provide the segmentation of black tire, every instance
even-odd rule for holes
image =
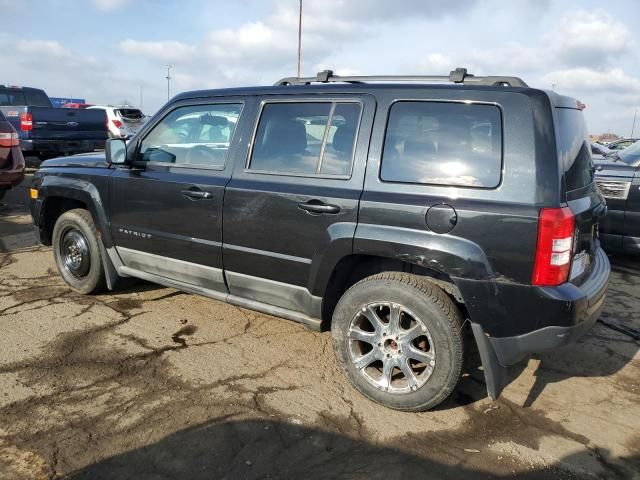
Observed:
[[[386,272],[366,278],[352,286],[340,299],[334,311],[332,323],[332,333],[335,352],[348,378],[359,391],[371,400],[394,409],[406,411],[423,411],[433,408],[442,402],[452,393],[460,378],[464,356],[464,344],[462,331],[463,319],[458,308],[443,290],[423,277],[399,272]],[[400,330],[400,335],[395,337],[396,342],[386,336],[386,344],[370,342],[375,354],[402,359],[417,373],[422,367],[422,380],[416,381],[418,377],[412,375],[412,380],[398,368],[391,367],[387,387],[372,384],[371,376],[378,370],[380,374],[380,380],[384,385],[383,362],[388,359],[377,360],[365,368],[357,368],[354,362],[367,356],[361,352],[362,357],[354,357],[354,349],[361,348],[362,342],[352,339],[355,322],[366,322],[370,312],[366,306],[370,306],[380,313],[379,321],[386,310],[385,303],[389,304],[388,318],[391,319],[391,308],[400,312],[398,324],[418,325],[425,334],[421,336],[425,351],[433,356],[433,361],[426,367],[412,359],[406,359],[407,351],[415,352],[411,345],[419,339],[403,340],[402,335],[406,332],[406,339],[413,338],[408,334],[415,329]],[[390,322],[377,324],[384,330]],[[378,330],[373,327],[372,335],[377,335]],[[401,385],[392,387],[392,381]],[[371,331],[363,326],[361,331]]]
[[[85,209],[73,209],[62,214],[57,220],[53,230],[53,247],[55,261],[60,274],[67,284],[75,291],[84,294],[98,293],[106,288],[106,279],[95,227],[91,214]],[[83,249],[88,253],[79,264],[81,268],[73,269],[65,261],[68,251],[67,245],[72,242],[75,237],[83,245]]]

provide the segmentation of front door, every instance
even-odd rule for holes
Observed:
[[[236,165],[225,195],[223,248],[226,280],[231,294],[319,317],[324,270],[332,268],[332,263],[351,252],[364,176],[368,142],[375,104],[373,98],[364,95],[332,98],[271,97],[263,102],[247,161]]]
[[[136,146],[134,169],[120,168],[110,179],[111,230],[118,252],[125,266],[135,270],[167,278],[210,290],[226,291],[222,270],[222,210],[225,186],[231,176],[230,153],[239,139],[234,135],[241,120],[243,102],[237,99],[218,103],[184,104],[169,109],[164,117],[144,132]]]

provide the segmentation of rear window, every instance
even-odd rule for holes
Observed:
[[[0,106],[22,106],[26,105],[25,95],[21,89],[14,89],[0,88]]]
[[[564,170],[566,189],[570,191],[584,187],[594,182],[594,174],[590,143],[585,121],[581,110],[556,107],[558,137],[557,141],[560,160]]]
[[[143,119],[144,115],[140,110],[136,109],[116,109],[115,114],[127,119]]]
[[[502,153],[502,124],[500,109],[493,105],[435,102],[418,102],[400,101],[391,106],[385,140],[380,176],[383,181],[426,184],[491,188],[498,186],[501,179]]]
[[[51,107],[52,105],[48,96],[42,90],[38,90],[26,89],[25,94],[27,102],[27,105],[31,106],[42,107]]]

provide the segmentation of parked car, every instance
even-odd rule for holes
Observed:
[[[605,146],[611,150],[622,150],[630,146],[639,140],[638,138],[625,138],[623,139],[616,140],[608,143]]]
[[[17,133],[11,124],[7,120],[0,111],[0,201],[9,189],[21,183],[24,178],[25,161],[19,147],[19,138]]]
[[[489,395],[495,399],[508,381],[505,368],[533,353],[570,344],[589,330],[601,313],[611,268],[597,238],[597,225],[607,206],[596,188],[588,138],[580,103],[569,97],[532,88],[516,77],[475,77],[458,68],[445,77],[336,77],[328,70],[315,77],[283,79],[274,86],[183,93],[168,103],[129,141],[109,139],[105,153],[48,160],[33,177],[31,211],[44,245],[51,245],[60,275],[74,291],[88,294],[116,286],[121,277],[136,277],[299,322],[316,329],[331,328],[336,355],[350,381],[365,396],[391,408],[416,412],[433,407],[445,400],[458,383],[467,349],[462,334],[470,328],[479,350]]]
[[[596,159],[596,158],[600,159],[605,157],[613,153],[613,150],[611,150],[605,146],[596,142],[592,142],[591,145],[591,150],[592,158]]]
[[[138,132],[142,126],[146,123],[146,117],[140,109],[127,106],[116,107],[108,106],[91,106],[89,110],[105,110],[107,117],[107,125],[110,138],[123,138],[128,139]]]
[[[600,235],[604,248],[612,252],[618,252],[635,255],[640,254],[640,140],[626,149],[617,152],[605,159],[596,161],[596,179],[597,185],[602,194],[606,198],[608,207],[608,214],[600,223]]]
[[[67,103],[61,106],[61,108],[83,109],[86,109],[93,106],[92,104],[84,103]]]
[[[20,147],[24,155],[36,156],[44,158],[56,155],[90,152],[103,148],[107,136],[105,116],[103,112],[77,109],[68,109],[54,108],[45,92],[41,90],[27,87],[17,87],[0,85],[0,110],[17,131],[20,139]]]

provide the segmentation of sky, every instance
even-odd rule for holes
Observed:
[[[640,0],[509,0],[303,0],[302,74],[311,75],[328,67],[338,74],[445,74],[457,67],[466,67],[473,74],[519,75],[531,86],[550,89],[578,98],[587,105],[585,113],[591,134],[609,132],[630,136],[635,109],[640,108]],[[167,64],[172,65],[171,95],[188,90],[248,85],[267,85],[296,72],[298,0],[0,0],[0,83],[44,88],[50,96],[85,98],[89,103],[141,105],[146,114],[152,114],[167,101]],[[634,133],[640,134],[640,117]]]

